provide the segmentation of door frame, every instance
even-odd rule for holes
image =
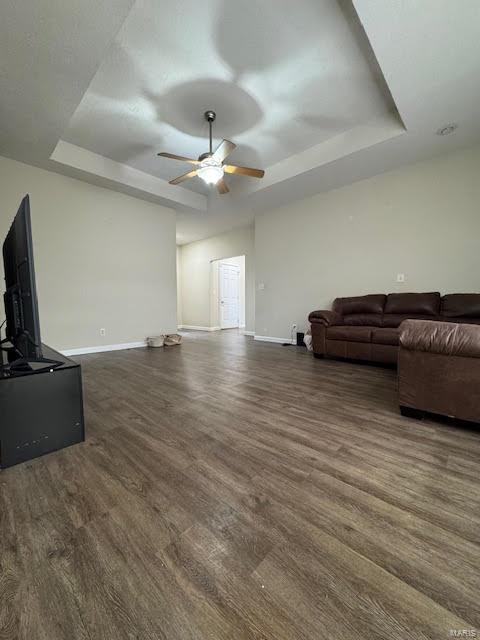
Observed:
[[[220,323],[219,272],[219,264],[223,262],[230,264],[233,258],[241,258],[244,260],[240,263],[241,277],[239,293],[240,300],[239,311],[239,330],[245,329],[246,297],[246,275],[247,255],[241,254],[231,256],[227,254],[220,257],[210,259],[210,277],[209,296],[210,318],[209,331],[221,331]]]
[[[225,329],[240,328],[240,272],[241,270],[239,266],[220,260],[218,262],[218,281],[217,285],[218,295],[218,323],[221,329]],[[222,311],[223,311],[222,296],[222,267],[228,267],[237,271],[237,317],[236,324],[233,325],[223,326]]]

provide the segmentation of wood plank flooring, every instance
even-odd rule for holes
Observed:
[[[480,629],[480,429],[429,421],[419,422],[398,415],[395,371],[343,362],[315,360],[304,349],[261,343],[232,331],[213,334],[186,332],[183,345],[165,350],[137,350],[82,356],[88,441],[0,473],[0,640],[174,640],[439,639],[452,637],[451,631]]]

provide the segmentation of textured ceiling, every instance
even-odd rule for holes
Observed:
[[[158,177],[169,179],[187,170],[184,164],[157,158],[156,151],[163,150],[194,157],[207,150],[208,126],[203,119],[203,112],[210,107],[218,112],[214,132],[217,142],[224,137],[232,140],[239,146],[231,157],[231,162],[265,168],[394,109],[392,102],[365,37],[350,4],[333,0],[296,0],[295,4],[283,0],[257,1],[206,0],[200,3],[187,0],[166,3],[153,0],[144,0],[135,4],[63,135],[63,140]],[[199,179],[184,183],[186,187],[205,189]]]
[[[134,0],[0,0],[0,154],[39,165],[47,163],[61,136],[114,38],[134,4]]]
[[[0,1],[0,153],[5,156],[177,209],[177,242],[185,243],[248,224],[261,212],[413,162],[477,143],[480,139],[480,2],[473,0],[301,0],[294,2],[283,0],[152,0],[36,0],[32,2]],[[155,157],[160,149],[194,156],[205,150],[207,129],[201,115],[207,107],[218,110],[217,136],[230,138],[239,145],[231,160],[267,169],[264,180],[227,176],[232,192],[220,197],[214,188],[198,193],[166,181],[186,170],[185,165]],[[452,136],[435,136],[436,130],[451,121],[459,124]],[[201,191],[201,182],[190,182],[192,188]]]

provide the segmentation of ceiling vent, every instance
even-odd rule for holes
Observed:
[[[450,123],[450,124],[445,125],[437,130],[436,134],[440,136],[444,136],[449,134],[453,132],[458,128],[458,124],[454,123]]]

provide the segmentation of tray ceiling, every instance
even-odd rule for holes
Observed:
[[[293,12],[291,1],[266,2],[207,0],[201,3],[184,0],[168,3],[148,0],[135,4],[63,135],[65,141],[160,178],[169,179],[182,172],[185,166],[155,157],[160,149],[196,158],[207,149],[208,128],[203,118],[204,111],[212,107],[217,113],[214,134],[218,142],[222,138],[232,139],[238,146],[231,162],[266,168],[395,109],[375,59],[351,6],[333,1],[297,0]],[[185,183],[184,187],[206,189],[198,179]]]

